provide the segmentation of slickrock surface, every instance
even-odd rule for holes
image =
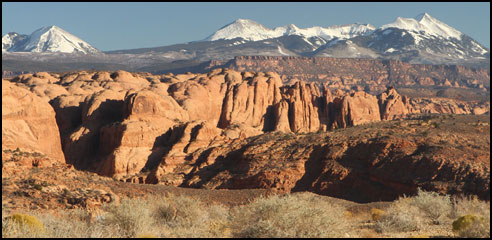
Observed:
[[[272,72],[239,72],[228,69],[216,69],[206,74],[152,75],[147,73],[111,72],[95,72],[47,73],[25,74],[4,82],[7,87],[19,89],[14,95],[21,93],[37,100],[21,101],[4,101],[9,93],[2,91],[3,104],[8,104],[5,109],[17,109],[14,104],[26,104],[25,109],[41,105],[47,114],[29,110],[22,111],[26,117],[43,123],[35,126],[43,129],[43,134],[33,133],[30,141],[15,140],[13,145],[2,149],[15,149],[25,143],[34,146],[34,150],[57,160],[56,149],[45,149],[62,145],[66,163],[72,164],[78,169],[88,170],[124,181],[139,183],[157,183],[167,185],[212,188],[269,188],[284,192],[306,190],[361,201],[390,200],[401,194],[414,191],[418,186],[449,193],[473,193],[483,198],[489,189],[484,183],[490,163],[480,159],[490,155],[481,151],[471,157],[479,159],[481,165],[465,166],[459,154],[461,150],[426,147],[426,141],[421,138],[410,140],[406,136],[384,138],[373,136],[387,121],[404,118],[409,114],[431,113],[452,114],[481,114],[489,112],[490,102],[467,102],[444,98],[412,98],[401,96],[393,87],[376,96],[358,89],[331,91],[330,86],[299,81],[291,85],[284,85],[279,74]],[[356,126],[362,127],[379,123],[383,125],[374,126],[371,137],[340,137],[334,133],[323,131]],[[446,172],[435,176],[419,172],[442,163]],[[409,134],[424,134],[425,130],[405,127]],[[12,116],[2,111],[2,123]],[[490,148],[490,144],[480,143],[478,149]],[[346,193],[341,193],[345,188],[358,189]],[[463,132],[448,135],[459,138]],[[301,134],[314,134],[311,140]],[[442,186],[434,186],[432,182],[443,182]],[[411,173],[405,174],[400,171],[411,169]],[[59,145],[43,140],[49,138]],[[471,173],[475,167],[480,174]],[[2,134],[2,140],[11,136]],[[415,182],[409,176],[418,176]],[[471,180],[475,186],[468,186]]]

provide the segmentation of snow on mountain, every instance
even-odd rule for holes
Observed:
[[[344,39],[352,38],[353,37],[368,34],[376,28],[369,24],[360,24],[355,24],[340,25],[330,26],[326,28],[316,26],[312,27],[303,29],[299,28],[292,24],[285,27],[278,27],[273,30],[277,31],[284,30],[283,35],[296,35],[303,36],[307,38],[312,37],[320,37],[328,41],[335,38]]]
[[[76,53],[97,53],[99,51],[86,42],[62,29],[56,26],[51,26],[38,29],[31,34],[23,41],[18,42],[9,48],[8,51],[15,52],[53,52]],[[6,38],[5,44],[8,44],[8,38]],[[4,43],[4,36],[2,39],[2,46]]]
[[[10,32],[2,36],[2,52],[6,52],[7,51],[18,42],[24,39],[27,35],[21,35],[17,33],[13,32]]]
[[[223,27],[205,39],[203,41],[213,41],[221,39],[225,39],[227,40],[236,38],[240,37],[246,40],[253,41],[257,41],[272,38],[278,37],[275,32],[254,21],[246,19],[239,19]]]
[[[221,39],[225,39],[227,40],[237,38],[239,37],[251,41],[257,41],[284,36],[296,35],[306,37],[304,38],[316,37],[320,37],[326,40],[330,40],[334,38],[345,39],[370,33],[376,28],[369,24],[350,24],[346,25],[332,26],[325,28],[316,26],[303,29],[291,24],[270,29],[254,21],[245,19],[239,19],[223,27],[202,41],[213,41]]]
[[[438,36],[442,37],[446,39],[455,38],[461,41],[461,32],[434,18],[427,13],[423,13],[414,18],[406,18],[398,17],[394,22],[381,26],[380,30],[381,29],[391,28],[392,27],[406,30],[418,33],[422,31],[429,35]]]

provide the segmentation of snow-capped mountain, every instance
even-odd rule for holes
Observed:
[[[56,26],[51,26],[47,27],[43,27],[35,31],[28,36],[24,35],[19,35],[16,33],[9,33],[2,37],[2,51],[13,52],[51,52],[74,53],[82,53],[86,54],[100,52],[98,50],[86,42],[62,29]]]
[[[412,35],[417,34],[424,31],[426,35],[437,36],[442,37],[447,39],[454,38],[461,40],[461,32],[436,19],[432,17],[427,13],[423,13],[414,18],[405,18],[399,17],[392,23],[381,26],[380,29],[395,28],[401,29],[409,31]]]
[[[104,52],[106,56],[100,56],[103,62],[107,56],[114,64],[118,58],[124,59],[124,64],[130,61],[124,54],[132,55],[131,61],[157,66],[165,66],[161,63],[185,61],[202,62],[213,60],[227,60],[239,56],[261,55],[266,56],[293,56],[391,59],[413,63],[440,64],[452,64],[490,68],[490,51],[471,37],[425,13],[413,18],[398,17],[393,22],[377,27],[367,24],[353,24],[319,27],[299,28],[293,24],[277,27],[271,29],[251,20],[239,19],[221,28],[203,40],[158,47],[110,51]],[[29,36],[10,33],[2,37],[2,48],[4,55],[11,55],[11,60],[17,56],[16,51],[30,51],[32,56],[39,52],[66,52],[77,52],[90,53],[98,51],[81,40],[57,27],[53,26],[39,29]],[[69,54],[74,56],[78,54]],[[35,58],[26,58],[30,60]]]
[[[377,29],[370,35],[351,39],[353,42],[362,47],[368,48],[380,54],[382,58],[389,58],[402,60],[415,63],[447,63],[456,64],[465,61],[477,62],[489,58],[488,55],[489,50],[465,34],[432,17],[428,13],[423,13],[414,18],[403,18],[399,17],[392,23],[384,25]]]
[[[369,24],[353,24],[322,27],[299,28],[292,24],[270,29],[252,20],[240,19],[223,27],[202,41],[216,42],[220,40],[234,40],[235,50],[227,46],[228,50],[225,57],[234,57],[228,55],[237,53],[236,49],[241,47],[243,55],[247,45],[249,49],[254,48],[254,53],[262,50],[266,53],[280,56],[285,55],[340,57],[351,57],[397,59],[414,63],[436,63],[459,64],[465,62],[473,62],[490,61],[489,50],[468,36],[456,29],[434,18],[427,13],[423,13],[413,18],[397,17],[395,21],[377,28]],[[285,38],[288,36],[296,36],[299,38]],[[215,45],[213,49],[218,49]],[[290,48],[295,45],[295,49]]]
[[[352,24],[333,26],[326,28],[316,26],[308,28],[299,28],[293,24],[288,25],[271,29],[268,28],[254,21],[245,19],[239,19],[223,27],[202,41],[213,41],[222,39],[227,40],[238,38],[242,38],[248,41],[257,41],[285,36],[295,35],[302,36],[306,38],[316,37],[320,37],[326,40],[330,40],[334,38],[344,39],[367,34],[373,31],[375,27],[369,24]]]
[[[19,42],[26,38],[28,36],[26,35],[21,35],[17,33],[13,32],[10,32],[2,36],[2,52],[4,52],[8,50],[18,42]]]

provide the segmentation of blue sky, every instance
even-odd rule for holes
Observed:
[[[250,19],[270,28],[292,24],[302,28],[316,26],[326,27],[332,25],[358,23],[369,23],[377,27],[392,22],[398,17],[414,17],[424,12],[470,36],[490,49],[490,2],[472,3],[443,2],[429,3],[420,2],[408,3],[390,3],[386,2],[374,3],[361,3],[351,2],[343,3],[303,2],[271,2],[267,3],[257,2],[227,3],[223,2],[175,3],[133,3],[129,2],[119,3],[62,3],[58,2],[46,3],[39,2],[31,3],[18,3],[2,3],[2,35],[8,32],[16,32],[28,35],[35,30],[44,26],[56,25],[77,36],[102,51],[162,46],[204,39],[215,31],[239,18]]]

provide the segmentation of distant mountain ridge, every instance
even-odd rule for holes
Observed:
[[[291,24],[273,29],[269,29],[254,21],[246,19],[239,19],[223,27],[202,41],[213,41],[223,39],[228,40],[236,38],[242,38],[249,41],[257,41],[285,36],[296,35],[308,38],[313,37],[320,37],[326,40],[330,40],[334,38],[349,38],[369,33],[375,29],[375,27],[369,24],[358,24],[336,25],[325,28],[317,26],[303,29]]]
[[[111,51],[105,52],[109,54],[120,53],[142,54],[149,53],[167,55],[175,60],[188,60],[192,59],[200,61],[232,59],[236,56],[250,56],[254,55],[275,56],[335,57],[342,58],[366,58],[396,60],[420,64],[447,64],[486,67],[490,64],[490,54],[488,49],[470,37],[454,28],[434,18],[427,13],[423,13],[413,18],[398,17],[392,22],[377,28],[369,24],[362,24],[358,23],[325,27],[316,26],[302,29],[292,24],[270,29],[253,20],[239,19],[226,25],[202,40],[188,43],[152,48]]]
[[[74,53],[82,53],[87,54],[100,52],[98,50],[86,42],[64,30],[54,25],[53,26],[43,27],[35,31],[29,35],[21,35],[14,32],[6,34],[2,38],[2,52],[51,52]]]
[[[128,57],[120,54],[134,54],[137,62],[143,64],[152,65],[170,63],[176,61],[191,61],[228,60],[238,56],[291,56],[314,57],[357,58],[396,60],[417,64],[435,64],[462,65],[471,67],[490,68],[490,50],[470,37],[456,29],[434,18],[427,13],[423,13],[413,18],[397,17],[393,22],[377,27],[367,24],[358,23],[325,27],[316,26],[307,28],[299,28],[293,24],[277,27],[270,29],[253,20],[239,19],[219,29],[202,40],[179,44],[157,47],[108,51],[100,53],[94,48],[82,40],[55,26],[42,28],[28,36],[15,33],[8,33],[2,37],[2,53],[12,54],[11,58],[16,58],[15,52],[58,52],[69,53],[73,52],[102,54],[101,61],[107,61],[110,57],[115,64],[120,57],[126,62]]]

